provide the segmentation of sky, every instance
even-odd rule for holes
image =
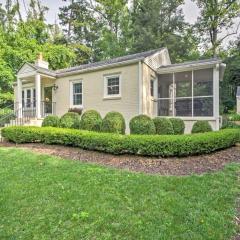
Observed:
[[[67,3],[62,1],[64,0],[41,0],[42,4],[48,6],[49,10],[47,14],[47,21],[50,23],[54,23],[55,21],[58,17],[58,8],[65,5]],[[194,3],[190,0],[185,0],[185,4],[183,8],[183,9],[185,16],[187,22],[194,23],[196,20],[199,13],[198,9],[195,3]],[[5,0],[0,0],[0,4],[1,3],[5,4]],[[22,1],[24,0],[20,0],[20,3],[24,2]],[[29,2],[29,0],[25,0],[25,2]],[[24,14],[24,9],[22,9],[22,10]]]

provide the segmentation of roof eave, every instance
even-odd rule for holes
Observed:
[[[175,66],[168,66],[157,69],[157,73],[161,74],[162,73],[167,73],[180,71],[195,68],[201,68],[215,66],[216,64],[220,64],[223,62],[220,60],[214,60],[212,61],[200,63],[198,62],[194,63],[186,64]]]
[[[57,72],[56,77],[65,77],[70,75],[74,75],[87,72],[96,71],[100,70],[105,69],[116,67],[118,67],[130,64],[139,63],[137,62],[142,61],[145,59],[144,57],[136,59],[116,63],[108,64],[102,66],[92,67],[84,69],[78,70],[74,70],[67,72],[58,73]]]

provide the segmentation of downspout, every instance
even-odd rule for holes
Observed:
[[[138,76],[139,92],[139,111],[138,109],[139,114],[142,114],[143,112],[143,76],[142,65],[142,61],[139,61],[138,68]]]

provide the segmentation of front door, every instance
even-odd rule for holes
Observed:
[[[48,115],[53,113],[52,92],[52,87],[45,87],[44,90],[44,104],[43,102],[44,108],[44,115]]]

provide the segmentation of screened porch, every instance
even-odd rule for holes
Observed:
[[[191,117],[214,117],[214,107],[213,74],[213,68],[208,68],[206,69],[194,70],[188,71],[167,73],[165,74],[160,74],[158,77],[158,85],[157,112],[159,116]]]

